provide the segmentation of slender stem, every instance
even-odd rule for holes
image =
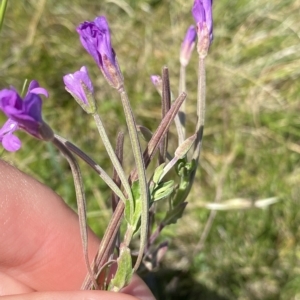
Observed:
[[[115,152],[122,166],[123,160],[123,154],[124,138],[124,134],[123,132],[119,132],[117,138],[116,148]],[[112,211],[114,212],[120,200],[116,193],[112,192],[111,200],[112,206]],[[119,188],[121,186],[121,182],[119,177],[114,167],[113,174],[113,180]],[[119,230],[115,240],[115,247],[117,251],[118,256],[119,256],[120,236],[120,232]]]
[[[99,288],[96,281],[91,267],[89,262],[88,251],[88,230],[86,212],[86,202],[83,184],[80,169],[76,160],[72,154],[64,145],[61,141],[54,137],[53,144],[57,147],[67,160],[70,166],[72,172],[74,183],[76,195],[78,210],[79,221],[81,238],[83,247],[85,261],[88,271],[90,278],[92,278],[92,283],[96,289]]]
[[[197,139],[196,140],[194,149],[193,158],[194,159],[198,162],[202,144],[203,133],[205,121],[206,101],[206,82],[205,63],[205,59],[201,57],[199,59],[198,84],[197,101],[197,114],[198,118],[196,128]]]
[[[182,143],[185,138],[186,134],[186,101],[184,101],[180,109],[179,114],[180,123],[182,128],[183,134],[183,140],[181,141]],[[179,89],[179,93],[184,92],[186,92],[186,67],[182,65],[181,64],[180,70]],[[179,145],[181,144],[180,142]]]
[[[115,153],[120,163],[122,167],[123,159],[123,152],[124,138],[124,134],[123,132],[119,132],[117,137],[117,141],[116,146]],[[119,198],[113,191],[111,200],[112,204],[112,210],[114,211],[116,207],[119,200]],[[113,170],[113,180],[119,188],[121,185],[121,181],[115,168]]]
[[[124,171],[116,154],[110,142],[106,132],[104,126],[100,117],[96,112],[93,116],[100,135],[101,137],[108,154],[112,162],[115,169],[119,176],[123,186],[128,196],[130,201],[133,201],[131,190],[131,189]]]
[[[164,118],[167,113],[170,109],[171,103],[171,93],[170,89],[169,72],[167,67],[164,67],[162,73],[162,119]],[[167,131],[160,145],[159,165],[165,162],[168,144],[168,133]]]
[[[122,192],[118,186],[111,178],[100,166],[81,150],[72,143],[68,141],[62,137],[56,134],[55,133],[55,138],[57,139],[61,142],[72,152],[78,156],[90,166],[95,171],[118,197],[125,203],[126,199]]]
[[[192,158],[195,162],[195,167],[193,171],[190,176],[189,186],[187,188],[184,193],[182,201],[184,201],[188,195],[194,181],[197,169],[199,163],[199,159],[202,143],[205,120],[206,100],[206,84],[205,61],[205,57],[199,57],[198,81],[197,102],[197,116],[198,116],[196,128],[196,132],[197,137],[194,146],[194,150]]]
[[[185,136],[182,125],[181,124],[180,117],[179,119],[179,114],[177,114],[174,119],[175,124],[177,132],[178,138],[178,145],[182,145],[181,144],[184,140],[184,136]]]
[[[141,223],[140,242],[140,247],[138,257],[135,265],[133,270],[137,270],[141,262],[143,257],[144,249],[146,245],[148,226],[148,222],[149,198],[149,194],[146,176],[145,170],[145,166],[142,154],[142,152],[137,132],[135,119],[130,105],[126,91],[125,91],[124,87],[119,90],[126,120],[130,138],[132,148],[136,166],[138,175],[140,191],[141,198],[142,204]]]
[[[3,0],[1,1],[0,12],[0,31],[1,31],[4,20],[6,10],[7,6],[8,0]]]
[[[92,263],[92,267],[98,275],[98,272],[102,267],[108,260],[113,249],[114,243],[115,243],[115,239],[118,233],[122,218],[125,206],[123,201],[119,201],[119,202],[108,225],[99,247],[98,252]],[[81,287],[82,290],[88,290],[92,288],[93,284],[90,274],[87,275]]]

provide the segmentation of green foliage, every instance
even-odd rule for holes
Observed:
[[[174,190],[174,180],[170,180],[166,182],[161,182],[153,188],[153,190],[151,194],[151,200],[154,201],[162,200],[162,199],[166,198],[171,195],[171,194]]]
[[[108,290],[114,291],[117,292],[119,291],[130,282],[133,273],[132,268],[132,264],[130,250],[128,247],[123,248],[121,247],[119,259],[118,257],[117,262],[118,265],[116,273],[114,277],[111,281]]]
[[[162,232],[162,238],[173,237],[163,265],[174,273],[161,289],[161,299],[175,299],[184,293],[184,299],[210,299],[203,290],[213,292],[217,299],[296,299],[299,294],[299,242],[300,149],[299,145],[300,125],[299,97],[300,91],[299,1],[242,0],[238,1],[214,1],[214,18],[215,24],[214,41],[207,59],[207,106],[206,125],[199,169],[183,218],[177,224]],[[94,63],[80,45],[75,28],[80,21],[95,18],[95,14],[106,14],[112,28],[114,48],[124,75],[130,98],[138,122],[154,132],[160,116],[160,100],[149,79],[150,74],[159,74],[163,65],[169,65],[172,90],[176,96],[178,83],[178,52],[186,29],[193,21],[189,11],[193,0],[93,1],[82,0],[68,1],[39,1],[11,0],[8,5],[1,33],[0,69],[0,88],[14,85],[20,92],[25,78],[37,80],[50,91],[50,99],[44,100],[44,115],[47,122],[57,131],[81,147],[109,173],[112,169],[92,121],[64,89],[62,76],[86,65],[94,82],[100,115],[105,117],[105,126],[112,141],[119,129],[126,129],[118,96],[108,87]],[[67,164],[51,145],[43,144],[24,134],[18,133],[24,145],[20,153],[12,154],[1,151],[1,158],[9,161],[49,186],[62,196],[72,207],[76,207],[72,179]],[[278,196],[281,202],[263,210],[230,211],[218,213],[201,252],[193,253],[210,213],[204,207],[205,203],[243,197],[252,200]],[[109,189],[81,163],[86,187],[91,227],[101,236],[111,213],[109,206]],[[195,111],[197,58],[194,54],[187,70],[187,130],[190,135],[196,123]],[[181,290],[173,293],[173,298],[167,298],[175,272],[182,269],[189,274],[189,281],[178,282]],[[134,163],[125,143],[126,169],[130,171]],[[170,148],[177,149],[174,140]],[[173,126],[171,136],[176,132]],[[1,124],[5,117],[0,116]],[[165,213],[157,217],[163,218]]]

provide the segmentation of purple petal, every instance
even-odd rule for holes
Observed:
[[[116,64],[115,58],[115,54],[112,48],[111,43],[110,32],[108,24],[106,19],[103,15],[99,17],[95,18],[94,22],[89,22],[87,21],[82,23],[77,27],[77,31],[80,37],[80,40],[83,46],[86,50],[94,59],[100,68],[103,70],[104,67],[102,62],[104,55],[108,58],[110,62],[114,65]],[[105,69],[104,71],[109,78],[108,73]]]
[[[5,149],[11,152],[18,151],[21,146],[21,142],[18,137],[14,136],[13,133],[15,131],[18,129],[18,123],[12,120],[13,119],[8,119],[1,129],[0,130],[0,141]]]
[[[98,45],[97,38],[98,30],[94,23],[92,22],[86,22],[88,21],[81,23],[76,29],[80,37],[80,40],[83,46],[89,54],[93,57],[96,62],[99,67],[100,65],[100,60],[98,50]]]
[[[192,14],[195,20],[196,24],[202,26],[204,21],[206,23],[210,36],[211,42],[213,38],[213,29],[212,10],[212,0],[195,0],[194,3],[192,10]]]
[[[84,65],[81,69],[73,74],[64,75],[63,80],[66,86],[66,89],[78,99],[86,104],[88,103],[87,97],[84,90],[82,86],[82,82],[85,84],[91,94],[93,94],[94,91],[92,83],[89,77],[88,71],[86,67]]]
[[[157,86],[156,85],[161,83],[161,77],[158,75],[151,75],[150,77],[153,84],[153,85]]]
[[[102,56],[105,54],[112,63],[115,64],[115,56],[113,51],[112,50],[110,34],[110,30],[106,19],[104,16],[99,16],[101,17],[97,17],[94,21],[95,24],[99,30],[99,40],[98,49]]]
[[[206,21],[205,17],[205,13],[203,4],[202,0],[195,0],[192,10],[192,14],[195,20],[196,24],[205,22]]]
[[[2,144],[4,148],[8,151],[13,152],[18,151],[21,147],[21,143],[20,139],[11,133],[8,133],[3,137]]]
[[[0,108],[6,115],[6,108],[9,107],[13,107],[17,110],[21,110],[22,108],[22,100],[16,91],[8,89],[4,89],[0,91]]]
[[[48,91],[44,88],[40,87],[40,86],[38,82],[39,81],[33,80],[29,83],[29,85],[28,90],[26,96],[30,93],[41,95],[43,95],[48,98],[49,96]]]
[[[23,105],[23,109],[24,115],[26,115],[30,117],[35,121],[38,122],[42,122],[41,109],[42,111],[42,101],[40,97],[36,94],[30,93],[24,98]]]
[[[32,80],[29,84],[28,89],[28,93],[32,91],[31,90],[36,88],[40,87],[40,86],[37,80]]]
[[[195,27],[192,24],[188,29],[185,36],[184,40],[181,46],[180,56],[180,60],[181,64],[185,66],[187,65],[189,61],[194,47],[197,34]]]
[[[40,88],[35,88],[30,91],[30,93],[39,95],[43,95],[48,98],[49,97],[49,93],[48,92],[45,88],[39,87]]]

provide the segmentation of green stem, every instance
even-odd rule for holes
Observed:
[[[119,91],[125,115],[130,138],[132,148],[136,166],[138,175],[142,205],[141,222],[140,247],[137,260],[133,270],[137,270],[142,260],[147,240],[148,225],[149,213],[149,194],[146,176],[145,170],[145,166],[142,153],[137,131],[136,127],[136,123],[134,117],[128,98],[126,91],[123,86]]]
[[[81,150],[72,143],[60,136],[56,134],[55,133],[55,138],[59,140],[61,142],[72,152],[78,156],[92,168],[103,180],[118,197],[125,203],[126,199],[119,187],[118,187],[109,175],[92,159]]]
[[[206,100],[206,84],[205,61],[205,57],[199,57],[198,81],[197,104],[197,114],[198,118],[196,128],[196,140],[194,146],[194,150],[192,158],[195,162],[194,170],[190,173],[189,183],[187,187],[183,192],[182,201],[186,199],[190,191],[194,181],[197,169],[199,163],[199,159],[202,143],[205,120]]]
[[[132,194],[131,189],[124,171],[120,162],[111,144],[107,135],[101,119],[99,115],[96,112],[93,116],[100,135],[104,145],[110,158],[113,165],[120,179],[128,197],[130,202],[131,216],[133,215],[134,204],[133,203],[133,198]]]
[[[195,144],[193,156],[193,159],[195,159],[198,165],[198,161],[200,154],[202,143],[204,126],[205,122],[206,100],[206,83],[205,62],[205,58],[200,57],[199,60],[198,82],[197,103],[197,114],[198,118],[197,122],[196,129],[197,138]]]
[[[81,238],[83,247],[85,261],[88,271],[90,278],[92,278],[92,283],[96,289],[99,288],[96,281],[91,267],[89,262],[88,251],[88,230],[86,212],[86,202],[83,184],[80,169],[76,160],[72,154],[64,145],[61,141],[54,137],[53,144],[57,147],[67,160],[70,166],[72,172],[74,183],[76,195],[78,210],[79,221]]]
[[[0,12],[0,31],[1,31],[4,20],[6,10],[7,6],[8,0],[3,0],[1,1]]]

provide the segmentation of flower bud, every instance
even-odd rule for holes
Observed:
[[[182,66],[187,66],[189,62],[191,55],[195,45],[195,42],[197,35],[195,27],[192,24],[188,29],[185,36],[184,40],[181,46],[180,57],[180,62]]]
[[[94,92],[93,86],[88,73],[87,69],[84,65],[79,71],[77,71],[73,74],[64,75],[63,80],[65,84],[65,88],[73,97],[82,108],[88,113],[94,113],[96,109],[96,106],[93,94]]]

